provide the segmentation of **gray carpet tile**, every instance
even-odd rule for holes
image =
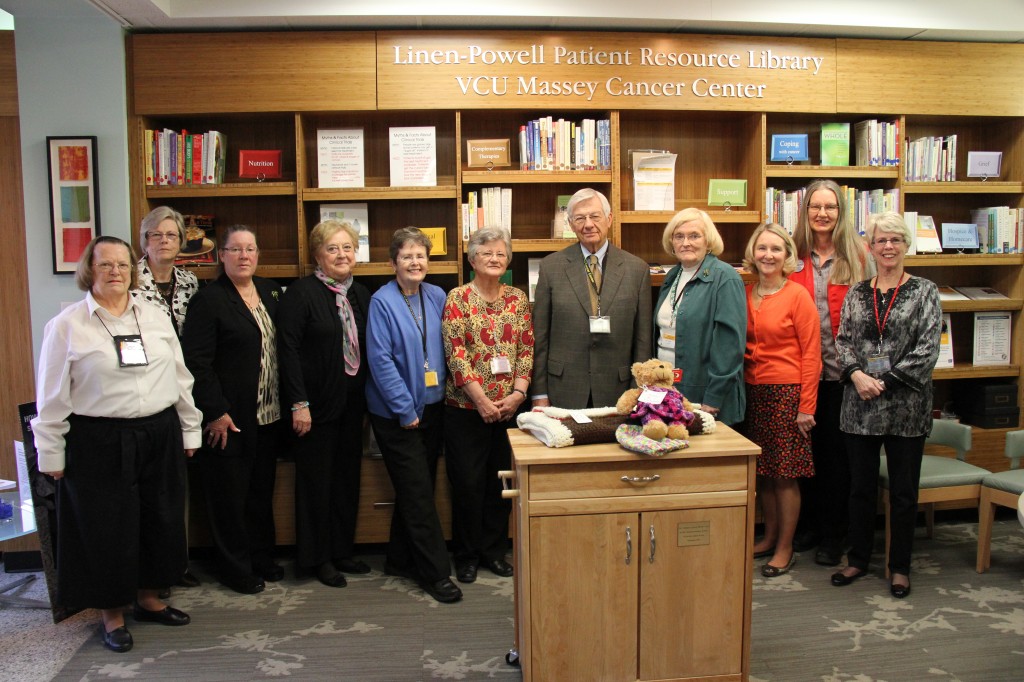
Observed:
[[[311,579],[294,579],[289,568],[286,579],[253,596],[236,595],[212,581],[202,562],[193,562],[193,570],[205,580],[201,588],[173,590],[172,603],[192,614],[193,624],[178,629],[127,620],[137,645],[128,654],[115,654],[101,647],[95,612],[87,611],[57,625],[16,621],[19,614],[28,620],[29,610],[1,609],[14,617],[0,633],[0,654],[6,678],[22,680],[268,680],[272,679],[409,682],[421,680],[522,680],[518,669],[505,664],[505,654],[512,645],[512,581],[481,570],[477,583],[461,586],[467,597],[457,605],[438,604],[411,582],[382,574],[382,556],[363,557],[376,569],[369,576],[348,576],[349,587],[332,590]],[[1024,679],[1024,533],[1014,518],[1005,517],[995,523],[992,568],[983,576],[974,572],[975,523],[941,522],[930,540],[919,527],[912,565],[913,592],[907,600],[892,599],[881,570],[881,531],[870,575],[845,588],[832,588],[828,578],[835,569],[814,565],[812,552],[802,554],[791,573],[773,580],[754,572],[750,678],[754,682],[824,681],[879,682],[919,681],[965,682]],[[61,635],[66,649],[81,643],[74,655],[61,654],[56,635]],[[9,660],[26,668],[9,667]]]

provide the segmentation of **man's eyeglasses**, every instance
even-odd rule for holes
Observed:
[[[588,221],[595,223],[597,223],[602,220],[605,216],[601,214],[595,214],[583,215],[578,215],[570,217],[570,222],[577,227],[582,227],[587,224]]]

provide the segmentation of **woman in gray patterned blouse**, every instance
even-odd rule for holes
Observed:
[[[133,295],[162,309],[171,318],[176,334],[181,337],[188,302],[198,289],[197,276],[183,268],[175,267],[174,263],[187,239],[183,216],[175,210],[164,205],[154,209],[142,219],[140,226],[140,244],[145,254],[138,264],[138,288],[132,291]]]
[[[940,299],[935,283],[904,272],[904,258],[912,235],[899,214],[889,212],[871,216],[866,227],[871,256],[877,265],[877,277],[853,285],[844,300],[836,343],[845,389],[839,426],[848,436],[851,481],[848,566],[830,577],[834,586],[845,586],[866,574],[872,549],[876,510],[880,448],[885,447],[890,483],[891,531],[890,558],[891,594],[898,599],[910,594],[909,572],[923,446],[932,424],[932,371],[937,361],[942,317]]]

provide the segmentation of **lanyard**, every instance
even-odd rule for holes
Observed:
[[[427,342],[426,329],[425,304],[422,289],[419,293],[421,312],[421,317],[423,321],[423,326],[421,327],[419,321],[414,312],[408,297],[399,289],[410,313],[413,318],[417,328],[421,335],[424,361],[424,369],[429,371],[429,362],[427,354]]]
[[[97,312],[96,317],[97,319],[111,337],[112,339],[116,336],[112,334],[109,329],[103,321],[98,311]],[[134,306],[132,306],[133,313],[139,333],[140,340],[141,338],[141,327],[138,320],[137,316],[137,312]]]
[[[885,326],[895,300],[898,294],[899,289],[902,283],[902,274],[886,309],[885,313],[880,320],[879,315],[878,290],[876,286],[872,286],[874,304],[873,309],[879,334],[879,348],[881,353],[881,345]],[[875,285],[877,285],[877,276],[875,280]]]

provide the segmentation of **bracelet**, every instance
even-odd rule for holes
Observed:
[[[511,392],[514,393],[518,393],[522,394],[524,398],[528,398],[526,392],[518,388],[513,388]]]
[[[296,403],[291,406],[291,411],[294,412],[306,408],[308,408],[310,404],[309,401],[302,401],[297,403]]]

